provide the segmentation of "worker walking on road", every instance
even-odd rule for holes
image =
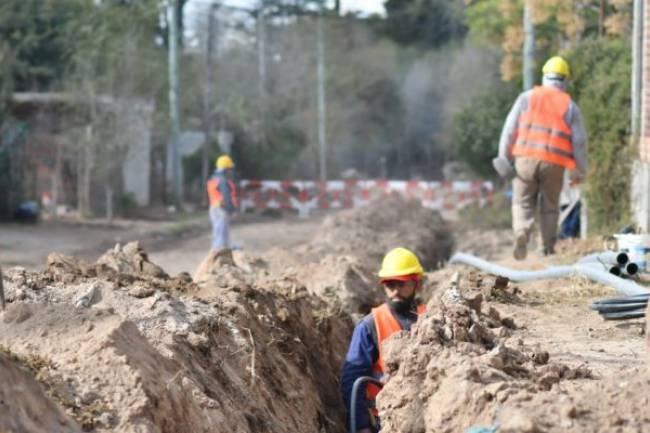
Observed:
[[[230,217],[238,209],[238,199],[236,186],[232,180],[234,165],[233,160],[227,155],[222,155],[215,161],[216,169],[212,176],[207,180],[207,190],[210,206],[209,215],[212,226],[212,240],[211,249],[216,250],[230,247]]]
[[[415,295],[422,287],[423,270],[415,254],[404,248],[396,248],[385,254],[379,276],[388,300],[362,319],[355,327],[341,375],[341,390],[347,413],[348,422],[351,422],[350,416],[353,383],[361,376],[370,376],[383,382],[385,369],[382,354],[382,343],[393,334],[402,330],[409,330],[420,314],[424,313],[426,306],[416,302]],[[375,406],[375,400],[380,388],[372,383],[362,387],[357,395],[355,425],[358,432],[369,433],[380,430],[378,412]]]
[[[565,169],[570,170],[570,184],[574,186],[584,180],[587,170],[587,136],[579,108],[566,91],[571,75],[568,63],[562,57],[556,56],[549,59],[543,67],[543,85],[520,94],[505,121],[500,140],[498,157],[493,160],[494,168],[505,178],[512,169],[511,163],[514,159],[512,211],[512,222],[515,239],[513,254],[515,259],[522,260],[526,258],[529,238],[533,229],[536,211],[539,203],[541,240],[544,255],[554,254],[557,232],[560,193],[562,189]]]

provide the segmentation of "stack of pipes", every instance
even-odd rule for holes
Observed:
[[[644,317],[646,307],[650,298],[650,290],[634,281],[629,281],[622,277],[636,276],[639,272],[638,264],[630,261],[629,256],[625,253],[606,251],[585,256],[576,263],[568,266],[556,266],[546,269],[530,271],[512,269],[491,263],[474,256],[459,252],[452,256],[449,263],[461,263],[475,267],[492,274],[501,276],[517,282],[560,278],[575,275],[581,275],[595,282],[609,286],[625,297],[601,300],[590,305],[591,309],[598,311],[605,320],[623,320]]]

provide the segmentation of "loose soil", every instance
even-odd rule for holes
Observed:
[[[18,261],[23,267],[3,268],[8,307],[0,316],[0,412],[0,432],[280,432],[345,432],[344,411],[339,397],[338,377],[354,322],[384,298],[375,278],[382,255],[395,245],[417,250],[428,270],[423,296],[429,309],[410,333],[399,333],[385,346],[390,379],[378,399],[385,433],[462,432],[473,426],[498,426],[498,432],[650,432],[650,415],[646,415],[650,377],[646,372],[645,320],[606,322],[586,307],[593,300],[615,295],[612,290],[579,278],[513,284],[466,267],[443,265],[453,250],[462,250],[516,269],[535,269],[573,262],[579,257],[603,248],[601,240],[561,242],[556,256],[540,257],[533,250],[523,263],[510,259],[511,236],[508,230],[463,230],[454,234],[438,214],[392,196],[365,209],[340,212],[322,220],[267,219],[235,225],[234,238],[243,241],[243,250],[206,253],[209,237],[207,223],[185,237],[163,235],[157,244],[145,233],[143,243],[122,243],[99,251],[103,239],[89,235],[61,241],[68,247],[47,256],[37,267]],[[35,245],[35,258],[59,239],[40,232],[33,234],[54,242]],[[69,255],[76,245],[86,249],[82,260]]]

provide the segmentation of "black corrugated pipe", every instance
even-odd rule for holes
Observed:
[[[606,304],[595,306],[590,304],[590,308],[597,311],[601,314],[605,313],[626,311],[635,310],[647,307],[647,301],[645,302],[628,303],[610,304]]]
[[[602,317],[606,320],[625,320],[645,317],[645,313],[646,309],[642,307],[642,309],[620,312],[615,312],[602,314]]]

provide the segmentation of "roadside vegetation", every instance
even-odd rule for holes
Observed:
[[[208,136],[207,153],[200,149],[184,160],[184,201],[200,204],[203,198],[203,178],[213,156],[223,150],[222,132],[229,132],[240,177],[252,179],[317,179],[319,161],[316,12],[323,6],[325,69],[327,168],[332,180],[350,172],[366,178],[441,179],[445,163],[461,160],[476,179],[495,177],[489,160],[495,155],[502,123],[521,86],[523,0],[425,0],[387,0],[385,16],[343,13],[333,4],[304,0],[296,2],[269,1],[247,10],[218,7],[212,27],[212,60],[208,63],[209,3],[180,1],[178,7],[181,27],[180,95],[182,131],[202,131]],[[121,125],[130,120],[107,116],[94,101],[106,95],[118,100],[141,100],[152,104],[152,204],[170,204],[170,195],[164,179],[169,128],[167,45],[169,28],[163,0],[118,1],[66,0],[5,0],[0,6],[0,127],[3,143],[0,147],[0,186],[15,203],[29,199],[30,184],[14,169],[22,162],[21,146],[37,132],[16,119],[14,95],[18,92],[67,92],[82,99],[70,121],[60,126],[64,134],[54,159],[47,162],[78,185],[66,185],[80,214],[90,216],[114,191],[117,213],[128,214],[133,200],[122,193],[118,174],[128,151]],[[628,222],[630,162],[630,68],[631,0],[611,0],[599,14],[601,2],[596,0],[531,0],[536,34],[536,65],[539,70],[548,56],[558,53],[567,57],[574,72],[570,91],[583,111],[590,138],[589,157],[591,170],[586,185],[591,231],[604,232]],[[0,197],[0,214],[9,211]],[[97,184],[105,188],[98,194],[93,192]]]

